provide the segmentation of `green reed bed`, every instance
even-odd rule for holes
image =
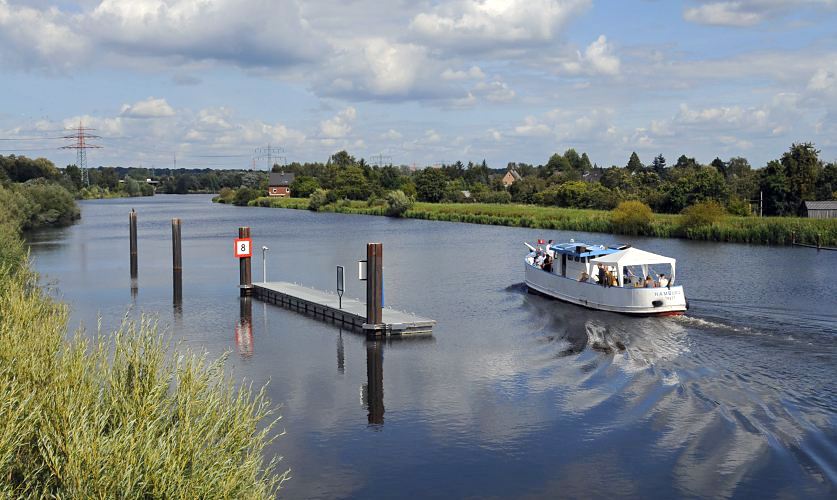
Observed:
[[[263,451],[277,436],[276,419],[263,391],[253,391],[250,386],[237,387],[224,370],[224,359],[212,361],[186,350],[174,351],[152,323],[144,320],[137,324],[125,321],[119,331],[109,335],[98,331],[94,341],[81,331],[67,335],[68,307],[53,300],[39,288],[36,275],[29,270],[27,255],[20,241],[14,214],[0,205],[0,385],[0,498],[273,498],[289,472],[277,473],[278,460],[264,461]]]
[[[711,224],[684,228],[682,216],[675,214],[654,214],[648,226],[638,232],[642,235],[669,238],[673,237],[700,240],[759,244],[790,245],[794,236],[797,243],[816,245],[818,235],[821,246],[837,246],[837,220],[825,220],[787,217],[770,217],[766,218],[725,216]],[[409,218],[429,220],[572,231],[610,233],[623,233],[612,221],[611,211],[512,204],[448,203],[432,203],[418,202],[402,216]],[[385,215],[385,207],[371,206],[365,201],[341,200],[318,207],[318,211],[373,215]],[[251,202],[251,206],[267,206],[279,208],[308,209],[308,200],[291,198],[260,198]]]

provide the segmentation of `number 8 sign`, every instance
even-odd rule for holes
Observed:
[[[235,257],[240,258],[248,258],[252,256],[252,240],[249,238],[236,238],[235,241],[235,246],[234,251]]]

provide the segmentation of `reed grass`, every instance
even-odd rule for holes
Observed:
[[[53,300],[39,288],[37,276],[29,270],[27,254],[20,240],[14,215],[0,205],[0,312],[0,498],[273,498],[290,472],[277,472],[280,459],[264,460],[264,449],[277,437],[277,418],[262,389],[255,392],[250,385],[237,386],[224,369],[224,358],[213,360],[185,349],[175,350],[147,318],[136,323],[125,320],[118,331],[108,335],[98,330],[94,338],[80,331],[67,335],[68,307]]]
[[[648,236],[726,242],[775,245],[790,245],[794,237],[797,243],[816,245],[818,236],[821,246],[837,247],[837,219],[813,219],[790,217],[747,217],[727,215],[711,224],[688,227],[683,226],[680,215],[655,213],[649,226],[639,234]],[[512,204],[462,203],[434,203],[418,202],[404,213],[403,217],[419,219],[572,231],[610,233],[621,233],[620,229],[614,226],[610,211]],[[385,215],[386,210],[381,207],[369,207],[366,202],[342,200],[338,202],[321,206],[318,211],[374,215]],[[260,203],[259,198],[253,205],[280,208],[307,209],[307,199],[275,198]]]

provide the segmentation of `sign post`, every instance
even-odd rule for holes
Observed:
[[[344,270],[343,266],[337,266],[336,271],[337,269],[337,292],[339,300],[339,309],[342,309],[342,298],[344,291]]]
[[[234,256],[239,259],[240,267],[240,295],[244,297],[252,295],[252,277],[251,268],[252,246],[252,241],[250,237],[250,227],[239,227],[238,236],[234,243]]]

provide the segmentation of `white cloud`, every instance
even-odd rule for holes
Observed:
[[[356,111],[354,107],[347,107],[332,118],[325,120],[320,123],[320,130],[324,137],[331,139],[339,139],[347,137],[352,129],[352,124],[356,118]]]
[[[837,6],[836,0],[748,0],[720,1],[712,0],[701,5],[685,9],[683,15],[684,19],[691,22],[702,24],[723,26],[742,27],[752,26],[761,23],[770,18],[790,12],[799,12],[806,8],[832,8]]]
[[[507,84],[501,81],[495,80],[496,81],[483,82],[479,82],[472,91],[473,94],[481,97],[490,102],[505,102],[513,99],[516,95],[515,91],[509,88]]]
[[[481,79],[485,78],[485,75],[481,69],[477,66],[472,66],[467,71],[463,70],[454,70],[450,68],[444,70],[440,76],[445,80],[455,81],[473,79]]]
[[[130,118],[161,118],[170,117],[176,115],[173,109],[163,98],[157,99],[150,97],[143,101],[140,101],[131,105],[127,104],[123,105],[121,112],[122,116]]]
[[[389,129],[389,130],[381,135],[381,138],[387,140],[394,141],[402,139],[403,135],[399,132],[393,129]]]
[[[600,35],[597,39],[587,46],[583,54],[578,50],[575,60],[567,61],[562,64],[563,69],[566,73],[571,74],[606,75],[611,76],[619,75],[621,62],[619,58],[613,54],[613,50],[612,45],[608,43],[605,35]]]
[[[421,12],[413,18],[410,27],[426,44],[464,48],[493,50],[499,46],[549,42],[553,40],[568,19],[584,10],[590,4],[589,0],[460,0],[435,6],[430,12]]]
[[[0,0],[0,62],[7,66],[37,67],[50,72],[58,72],[67,70],[84,57],[89,44],[85,38],[72,30],[68,23],[68,19],[55,7],[43,10],[9,4],[6,0]]]
[[[813,91],[826,91],[835,88],[835,82],[837,82],[837,77],[835,77],[835,72],[820,67],[812,76],[807,85],[807,89]]]
[[[225,60],[244,66],[279,66],[313,58],[325,48],[318,37],[313,36],[305,19],[301,17],[298,3],[294,0],[104,0],[83,19],[86,32],[115,51],[134,55],[178,57],[190,60]]]
[[[759,12],[747,11],[742,8],[742,2],[719,2],[702,5],[698,7],[686,9],[683,16],[685,20],[702,24],[733,26],[750,26],[761,22],[765,16],[764,12]]]

